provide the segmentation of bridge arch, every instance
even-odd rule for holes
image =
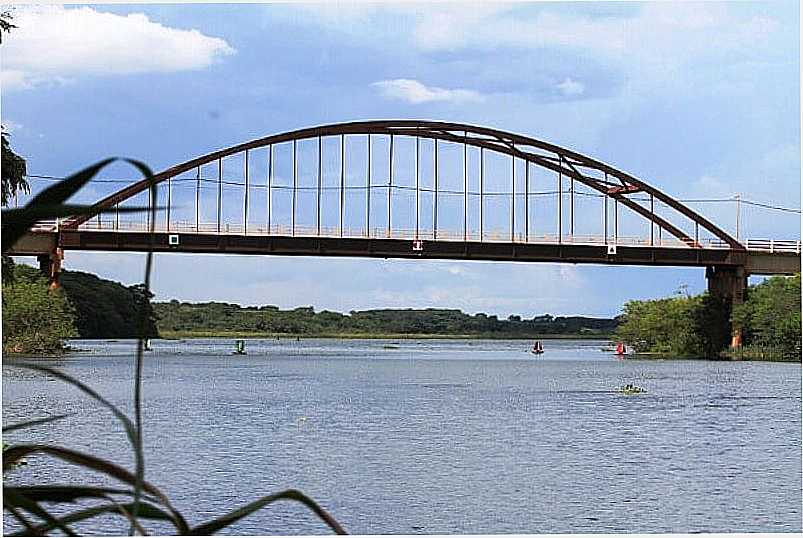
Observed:
[[[513,164],[513,204],[517,195],[515,187],[515,171],[516,159],[525,162],[527,175],[531,164],[553,172],[558,176],[558,186],[563,184],[564,178],[581,183],[605,198],[606,220],[608,199],[622,205],[650,223],[650,241],[653,241],[653,227],[665,231],[687,246],[700,248],[699,231],[705,231],[733,250],[744,251],[744,246],[723,230],[695,211],[651,185],[623,171],[572,150],[526,136],[490,128],[450,122],[414,120],[383,120],[340,123],[306,128],[268,136],[212,152],[171,167],[154,175],[151,179],[135,182],[95,203],[91,214],[73,217],[62,222],[62,228],[74,229],[88,222],[96,214],[112,211],[114,207],[147,190],[151,183],[160,184],[190,171],[215,162],[221,163],[224,158],[243,153],[247,156],[250,151],[288,142],[297,142],[310,139],[319,139],[319,159],[320,164],[320,140],[325,137],[340,137],[342,147],[346,136],[357,135],[367,136],[369,157],[371,135],[384,135],[390,138],[390,162],[393,167],[393,137],[410,137],[435,141],[435,173],[437,178],[438,141],[442,141],[479,149],[481,157],[487,151],[511,157]],[[664,204],[693,226],[694,232],[685,232],[675,218],[671,221],[657,214],[652,207],[656,200]],[[648,195],[649,208],[643,206],[631,195]],[[561,230],[563,216],[558,214],[558,229]],[[523,194],[528,201],[530,195],[529,191]],[[435,199],[437,204],[437,182],[436,178]],[[293,162],[295,168],[296,158],[294,149]],[[389,199],[392,188],[388,185]],[[604,224],[607,238],[608,225]]]

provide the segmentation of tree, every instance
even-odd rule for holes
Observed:
[[[134,338],[140,334],[140,319],[141,306],[144,302],[144,287],[140,285],[127,287],[119,283],[99,278],[92,274],[74,271],[61,271],[60,280],[62,289],[75,310],[75,322],[77,330],[81,338]],[[155,325],[155,316],[148,300],[146,315],[148,322],[146,337],[158,337]]]
[[[29,186],[25,177],[27,172],[25,159],[16,154],[11,148],[5,127],[0,126],[0,138],[2,138],[2,160],[0,164],[2,171],[2,184],[0,188],[0,205],[6,206],[18,191],[29,192]],[[11,257],[2,254],[2,283],[9,283],[13,282],[14,268],[14,263]],[[9,10],[0,13],[0,43],[2,43],[2,34],[7,32],[16,27],[12,22],[13,16]]]
[[[151,300],[155,295],[148,291],[144,284],[136,284],[128,288],[133,298],[134,310],[132,318],[139,323],[144,319],[145,325],[143,329],[145,335],[149,337],[157,337],[158,333],[156,326],[156,317],[152,305]]]
[[[9,143],[7,134],[3,127],[2,136],[2,162],[0,166],[2,167],[2,185],[0,191],[0,202],[3,206],[7,206],[10,200],[20,191],[27,193],[31,190],[25,177],[26,173],[26,164],[25,159],[16,154],[11,148]],[[12,283],[14,276],[14,263],[12,258],[6,255],[2,255],[2,281],[5,283]]]
[[[8,134],[3,127],[2,136],[2,185],[0,202],[6,207],[16,194],[20,191],[27,193],[31,190],[26,179],[27,168],[25,159],[14,152],[11,148]]]
[[[2,126],[2,187],[0,190],[0,201],[3,206],[7,206],[9,202],[18,191],[29,192],[29,186],[26,180],[26,163],[24,159],[18,155],[11,149],[6,130]],[[17,27],[12,23],[13,17],[11,11],[7,10],[0,13],[0,44],[2,40],[3,33],[9,33],[11,29]]]
[[[636,351],[663,354],[675,357],[695,357],[716,358],[727,344],[729,334],[728,305],[706,294],[694,297],[680,296],[665,299],[642,301],[630,301],[625,304],[622,320],[615,333],[624,341],[630,344]]]
[[[777,349],[785,356],[799,358],[801,345],[801,276],[798,274],[792,277],[772,277],[748,290],[746,302],[734,308],[733,317],[734,325],[741,328],[745,345],[750,346],[768,347]]]
[[[12,28],[17,28],[11,21],[13,20],[13,16],[10,10],[7,10],[0,13],[0,43],[2,43],[2,34],[10,32]]]
[[[72,309],[63,293],[59,290],[49,290],[47,281],[33,270],[27,271],[18,266],[14,284],[3,284],[2,289],[2,302],[3,310],[2,323],[3,333],[2,340],[4,353],[43,354],[51,354],[63,352],[63,339],[76,336]]]

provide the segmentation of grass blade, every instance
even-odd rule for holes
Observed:
[[[36,534],[33,530],[35,525],[23,515],[20,510],[13,506],[4,503],[4,508],[8,510],[26,529],[32,536]]]
[[[46,205],[59,204],[65,201],[82,187],[96,175],[101,170],[106,166],[119,159],[113,157],[102,160],[79,171],[73,174],[38,193],[29,203],[30,206],[41,206]]]
[[[86,498],[105,498],[110,495],[118,495],[133,496],[133,490],[127,489],[90,486],[64,485],[38,485],[34,486],[18,486],[6,488],[17,492],[36,502],[58,502],[62,503],[73,502],[79,499]],[[150,502],[160,502],[154,497],[145,495],[145,498]]]
[[[245,517],[278,500],[292,500],[302,503],[311,510],[336,533],[340,535],[347,534],[338,522],[314,501],[302,493],[296,490],[286,490],[281,492],[263,497],[242,507],[209,522],[194,527],[189,531],[189,535],[211,535],[227,527]]]
[[[110,513],[119,513],[125,517],[130,517],[130,509],[132,503],[120,504],[112,501],[110,504],[95,506],[68,514],[60,518],[61,523],[68,524],[84,521],[103,514]],[[171,516],[157,507],[148,503],[142,503],[142,510],[140,517],[147,519],[171,521]],[[44,534],[56,528],[50,524],[36,525],[29,530],[21,531],[8,535],[11,536],[25,536],[30,534]],[[144,530],[137,524],[140,531],[144,533]]]
[[[78,536],[67,525],[61,522],[48,512],[42,508],[36,503],[18,493],[12,491],[8,491],[4,487],[3,498],[3,504],[17,508],[21,508],[45,520],[48,524],[54,526],[51,528],[57,528],[69,536]]]
[[[40,206],[33,208],[27,207],[16,209],[2,210],[3,223],[2,232],[2,241],[6,249],[11,248],[36,222],[47,219],[53,219],[89,214],[95,215],[99,212],[92,206],[67,204],[67,205]],[[114,208],[116,213],[138,213],[148,209],[139,207]],[[164,208],[154,208],[159,210]]]
[[[76,413],[66,413],[68,414],[57,415],[55,416],[32,420],[3,427],[1,432],[5,433],[35,426],[53,422],[66,418],[75,414]]]
[[[87,214],[110,213],[139,213],[150,210],[150,207],[138,206],[128,206],[116,208],[109,208],[99,212],[94,206],[78,204],[57,204],[57,205],[3,209],[2,214],[4,224],[9,225],[16,226],[18,222],[27,222],[36,221],[44,219],[66,217]],[[163,206],[154,208],[158,211],[166,209],[166,207]]]
[[[118,408],[104,398],[91,388],[82,382],[56,369],[49,367],[31,363],[26,363],[23,362],[10,364],[10,366],[23,368],[46,373],[74,386],[110,410],[123,425],[126,431],[128,437],[133,447],[136,447],[136,431],[134,425],[128,417]]]
[[[125,517],[129,522],[132,528],[136,531],[142,536],[147,536],[148,534],[138,521],[131,515],[130,511],[110,497],[107,498],[117,511],[119,513]]]
[[[140,497],[145,471],[143,444],[142,411],[142,397],[141,392],[144,344],[144,340],[147,336],[148,323],[147,310],[144,306],[140,310],[140,320],[139,335],[136,353],[135,368],[134,402],[136,430],[137,434],[135,447],[136,465],[136,480],[134,488],[133,517],[137,518]],[[155,184],[151,183],[150,187],[151,203],[149,244],[146,256],[146,260],[144,284],[145,300],[149,300],[150,290],[150,282],[153,258],[154,233],[156,217],[157,190]],[[140,170],[149,178],[151,177],[150,170],[140,163],[132,162],[134,166],[145,168]],[[134,530],[132,525],[129,534],[133,535]]]
[[[9,249],[25,232],[39,218],[31,215],[38,208],[57,206],[64,202],[90,180],[104,167],[113,162],[116,158],[108,158],[88,167],[45,189],[38,194],[19,212],[14,220],[7,220],[7,215],[3,214],[4,225],[2,229],[2,241],[4,249]]]
[[[103,168],[120,158],[108,158],[81,170],[37,194],[24,208],[12,210],[3,211],[2,242],[4,252],[12,247],[21,236],[38,220],[45,218],[57,218],[63,216],[71,216],[77,213],[82,214],[98,214],[101,210],[96,206],[64,206],[76,208],[73,213],[59,209],[68,198],[74,194],[89,181]],[[131,159],[125,158],[121,160],[137,168],[146,179],[152,177],[152,171],[144,163]]]
[[[32,453],[43,453],[80,466],[98,471],[127,484],[134,485],[137,480],[133,474],[119,465],[103,459],[66,448],[48,445],[34,444],[32,445],[18,445],[8,448],[3,454],[3,469]],[[173,523],[179,533],[184,534],[189,530],[185,519],[172,505],[167,497],[158,489],[146,481],[142,481],[143,490],[154,496],[170,512]]]

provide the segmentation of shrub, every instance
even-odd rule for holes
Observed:
[[[727,305],[706,294],[693,297],[677,297],[645,301],[633,300],[625,304],[620,324],[616,331],[617,336],[629,344],[637,351],[664,354],[676,357],[716,357],[727,345],[729,335],[728,310]]]
[[[44,278],[36,277],[23,273],[24,277],[20,278],[20,271],[15,271],[15,282],[2,286],[2,304],[3,352],[8,353],[37,354],[55,354],[63,351],[63,339],[77,336],[72,308],[61,290],[49,290],[47,282]]]

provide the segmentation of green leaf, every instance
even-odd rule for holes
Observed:
[[[3,210],[2,213],[4,224],[16,227],[16,223],[35,221],[87,214],[107,213],[139,213],[151,210],[149,206],[142,206],[110,208],[99,211],[93,205],[69,204],[58,204],[56,205],[41,205],[33,207],[26,206],[22,208],[8,209]],[[153,208],[156,210],[162,210],[167,208],[165,206]]]
[[[31,427],[43,424],[54,422],[76,414],[74,413],[69,413],[45,418],[32,420],[3,427],[2,430],[3,433]]]
[[[119,159],[112,157],[100,161],[81,170],[37,194],[27,205],[31,206],[59,204],[62,203],[75,193],[89,181],[101,170],[106,166]]]
[[[245,517],[278,500],[293,500],[302,503],[311,510],[337,534],[343,535],[347,534],[337,521],[315,502],[304,494],[296,490],[287,490],[274,494],[268,495],[211,521],[197,526],[189,530],[188,535],[211,535],[227,527]]]
[[[74,502],[79,499],[86,498],[106,498],[110,495],[118,495],[133,496],[133,490],[120,488],[99,487],[95,486],[63,485],[37,485],[33,486],[16,486],[12,488],[7,488],[15,491],[36,502],[58,502],[63,503]],[[155,497],[149,496],[145,496],[146,500],[153,502],[159,502]]]
[[[130,485],[135,485],[137,478],[134,474],[114,463],[104,459],[62,447],[36,444],[32,445],[17,445],[9,448],[3,452],[3,470],[7,469],[9,465],[32,453],[43,453],[86,468],[95,470]],[[142,480],[142,489],[156,498],[171,514],[171,520],[179,533],[186,533],[189,529],[186,521],[180,513],[173,508],[168,498],[158,489],[149,482]]]
[[[67,206],[77,209],[72,212],[60,209],[64,202],[95,176],[104,167],[117,160],[123,160],[138,169],[146,179],[151,179],[153,175],[149,167],[142,162],[130,159],[108,158],[85,168],[37,194],[24,208],[4,211],[3,216],[2,237],[3,253],[11,248],[17,241],[37,220],[67,216],[93,214],[102,212],[97,206]]]
[[[133,503],[121,504],[117,503],[101,505],[74,512],[61,517],[55,520],[63,524],[70,524],[91,519],[98,516],[109,513],[120,513],[128,518]],[[140,503],[139,517],[146,519],[171,521],[172,519],[169,514],[149,503]],[[24,530],[8,535],[10,536],[42,535],[56,528],[52,522],[48,524],[35,526],[30,530]],[[121,513],[121,508],[125,511]]]
[[[112,412],[123,425],[130,441],[135,448],[136,445],[136,430],[130,419],[118,408],[109,402],[88,386],[82,382],[60,371],[53,368],[36,364],[20,362],[12,364],[10,366],[33,370],[46,373],[74,386],[101,404]]]
[[[63,523],[59,521],[47,511],[42,508],[36,503],[16,492],[12,491],[7,491],[7,488],[3,488],[3,504],[21,508],[41,518],[54,528],[58,528],[69,536],[77,536],[70,528]]]

